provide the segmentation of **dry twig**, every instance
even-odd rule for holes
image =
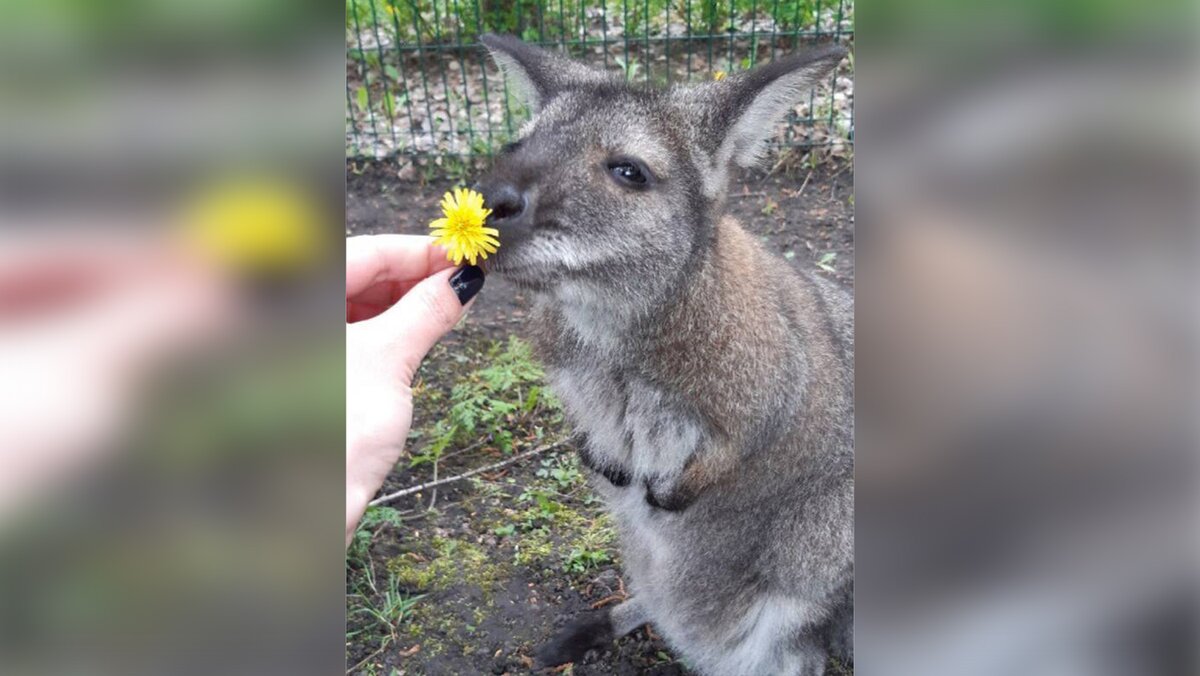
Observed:
[[[810,170],[796,193],[796,197],[800,197],[803,193],[805,188],[809,182],[813,175],[813,172]]]
[[[375,506],[387,503],[418,492],[464,479],[487,472],[499,469],[528,458],[562,446],[571,439],[568,437],[528,451],[523,452],[505,460],[471,470],[465,473],[432,481],[388,494],[372,500],[368,505]]]
[[[428,509],[432,510],[436,504],[438,492],[436,486],[433,489]],[[436,484],[438,477],[439,458],[435,458],[433,464],[433,482]]]
[[[590,605],[591,609],[595,610],[614,602],[622,602],[628,599],[628,593],[626,592],[622,578],[618,578],[618,590],[614,593]]]
[[[384,651],[386,647],[386,643],[382,646],[368,655],[355,665],[346,671],[347,675],[351,674],[363,666],[372,659]]]

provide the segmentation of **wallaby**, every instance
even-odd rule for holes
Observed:
[[[533,291],[531,330],[552,386],[580,437],[580,457],[617,523],[630,598],[618,606],[589,614],[551,640],[537,655],[544,666],[578,660],[587,651],[650,622],[691,669],[708,676],[821,675],[829,655],[852,663],[853,489],[852,302],[846,291],[812,273],[797,273],[723,213],[730,176],[736,165],[752,166],[777,120],[846,54],[841,47],[826,46],[713,82],[661,90],[628,85],[624,79],[507,37],[488,35],[481,39],[535,113],[479,185],[502,245],[486,267]]]

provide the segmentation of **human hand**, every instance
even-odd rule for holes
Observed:
[[[158,367],[222,335],[236,313],[236,300],[221,272],[172,242],[136,233],[108,233],[101,236],[83,231],[45,234],[10,233],[0,238],[0,374],[0,494],[0,526],[35,497],[83,473],[119,445],[137,411],[141,392]]]
[[[370,498],[376,493],[401,456],[412,418],[411,384],[417,368],[431,347],[456,325],[484,283],[483,271],[473,265],[454,270],[441,247],[434,246],[430,237],[401,235],[374,235],[346,239],[347,400],[347,486],[346,539],[347,547]]]

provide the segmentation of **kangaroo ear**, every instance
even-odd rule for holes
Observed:
[[[591,68],[557,53],[529,45],[514,37],[505,35],[485,34],[480,39],[500,68],[515,85],[524,100],[535,113],[556,95],[565,91],[597,84],[612,82],[614,78],[605,72]]]
[[[848,52],[842,46],[830,45],[791,55],[746,72],[731,76],[723,80],[702,85],[695,90],[693,105],[698,110],[705,135],[712,140],[711,147],[716,161],[723,165],[730,162],[746,167],[753,166],[759,158],[775,123],[816,83],[829,74]]]

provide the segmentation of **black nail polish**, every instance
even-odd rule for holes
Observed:
[[[465,265],[449,279],[449,283],[463,306],[470,301],[482,288],[485,280],[484,272],[480,267],[472,265]]]

